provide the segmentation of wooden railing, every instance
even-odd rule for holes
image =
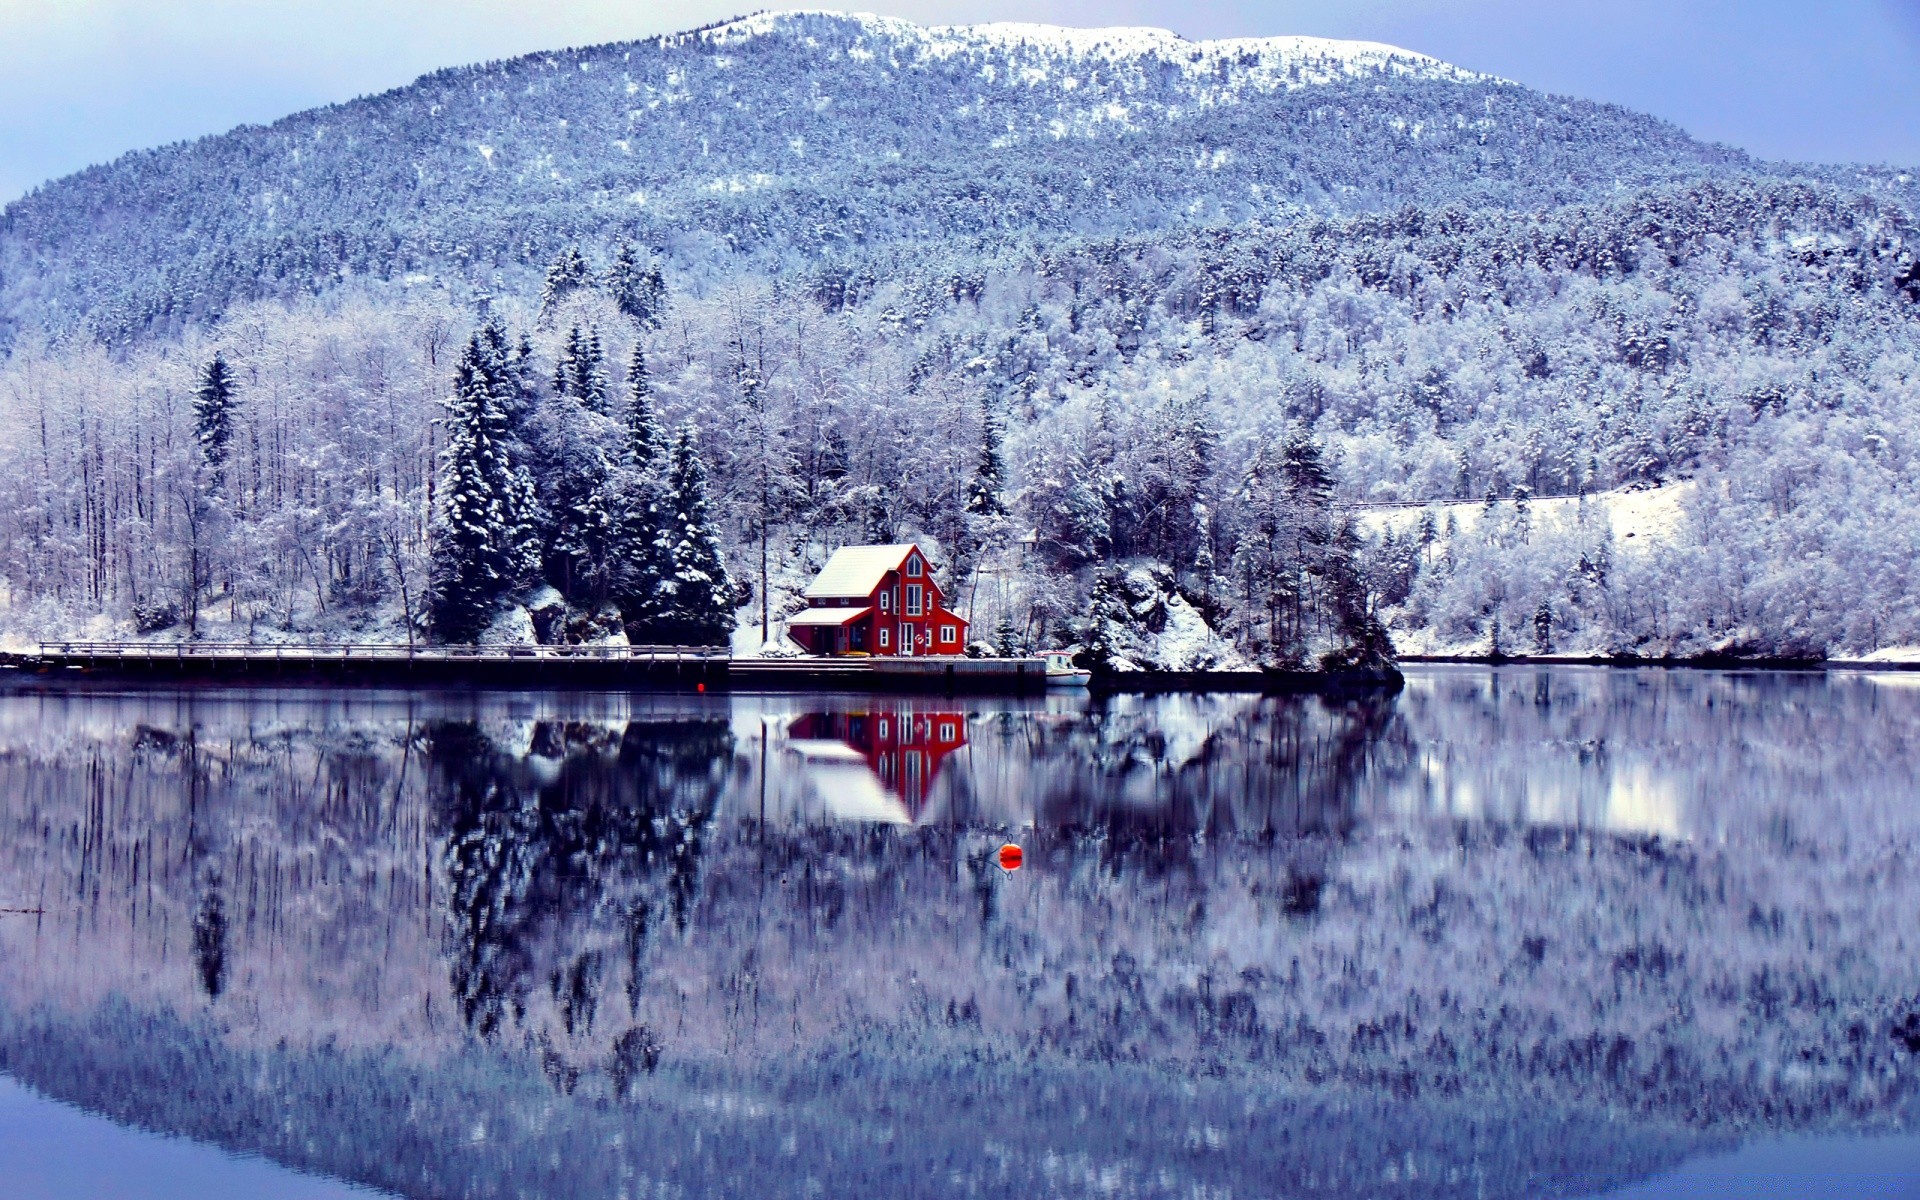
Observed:
[[[205,660],[209,659],[264,660],[295,662],[324,661],[583,660],[645,662],[726,659],[729,651],[720,646],[689,646],[551,645],[511,646],[367,644],[272,644],[221,642],[131,642],[59,641],[40,643],[40,656],[50,658]]]

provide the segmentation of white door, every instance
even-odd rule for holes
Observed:
[[[899,654],[909,656],[915,654],[914,631],[915,627],[909,624],[903,623],[899,626]]]

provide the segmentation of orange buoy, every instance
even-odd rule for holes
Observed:
[[[1019,846],[1010,843],[1002,846],[998,852],[998,865],[1005,871],[1010,872],[1020,869],[1024,861],[1024,853]]]

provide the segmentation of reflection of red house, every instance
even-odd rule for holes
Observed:
[[[837,550],[804,594],[810,607],[786,620],[789,635],[811,654],[830,654],[854,652],[881,655],[952,655],[961,653],[966,641],[966,621],[946,609],[942,591],[934,581],[925,556],[912,544],[847,547]]]
[[[945,758],[967,741],[963,713],[896,711],[809,713],[796,717],[788,728],[788,738],[797,742],[838,742],[850,747],[861,756],[884,788],[904,801],[908,818],[916,821],[925,810],[930,787]]]

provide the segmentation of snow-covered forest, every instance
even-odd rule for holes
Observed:
[[[1910,175],[1758,163],[1624,110],[1555,98],[1387,49],[1300,40],[1196,45],[1149,33],[922,29],[890,21],[787,15],[679,37],[442,72],[393,93],[97,167],[16,202],[0,222],[0,572],[9,637],[716,639],[753,648],[834,545],[876,539],[923,540],[984,648],[1078,645],[1099,662],[1188,667],[1361,655],[1385,641],[1472,652],[1856,654],[1920,642],[1920,244]],[[1628,542],[1609,520],[1625,490],[1684,486],[1670,530]],[[1413,506],[1404,521],[1369,520],[1387,502]]]

